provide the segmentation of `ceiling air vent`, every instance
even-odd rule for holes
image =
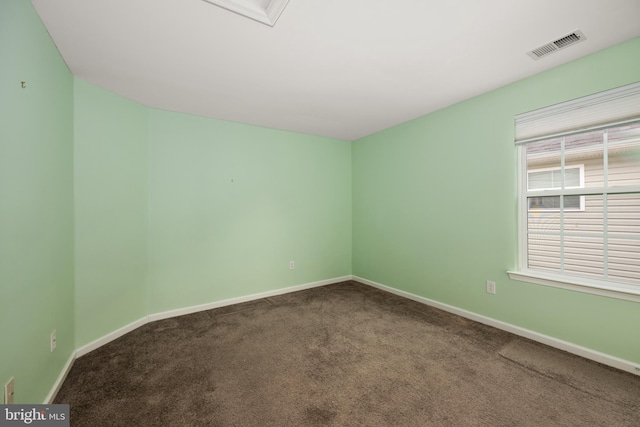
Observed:
[[[526,54],[535,60],[539,59],[552,53],[565,48],[573,45],[586,39],[586,36],[579,30],[575,31],[549,43],[535,49]]]

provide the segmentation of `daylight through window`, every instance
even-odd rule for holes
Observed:
[[[584,286],[615,290],[640,295],[640,116],[637,111],[638,116],[595,125],[586,124],[582,130],[554,131],[552,135],[543,135],[519,140],[521,183],[521,243],[520,272],[538,273],[543,277],[564,280],[574,277],[576,283]],[[640,90],[630,91],[637,96],[640,106]],[[552,121],[558,117],[552,115]]]

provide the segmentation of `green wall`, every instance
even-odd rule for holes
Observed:
[[[509,280],[506,271],[517,267],[517,177],[513,119],[516,114],[640,80],[640,37],[630,41],[354,142],[352,146],[353,176],[353,274],[367,279],[632,361],[640,363],[639,307],[637,303]],[[485,292],[485,280],[497,281],[497,295],[490,295]]]
[[[80,347],[150,314],[342,276],[350,275],[351,233],[351,169],[350,146],[347,142],[150,109],[80,80],[75,79],[75,229],[76,347]],[[287,268],[290,260],[297,262],[294,271]]]
[[[151,307],[153,313],[343,276],[351,274],[351,147],[347,142],[156,110],[150,110],[149,230]],[[295,261],[295,270],[289,270],[289,260]]]
[[[76,346],[80,347],[121,327],[148,315],[147,257],[147,108],[76,78],[74,82],[74,128],[75,238],[75,300]]]
[[[73,282],[73,78],[30,3],[22,0],[2,0],[0,4],[0,125],[0,338],[0,403],[3,395],[3,387],[10,377],[15,377],[15,403],[43,402],[74,349]],[[53,329],[57,329],[57,349],[50,353],[49,336]],[[26,89],[21,88],[21,81],[26,81]]]
[[[640,345],[635,325],[640,324],[640,311],[635,303],[511,281],[504,271],[516,267],[516,178],[512,115],[640,79],[640,38],[631,41],[352,143],[151,109],[72,77],[30,3],[25,0],[0,1],[0,298],[0,385],[16,377],[16,403],[43,402],[74,350],[149,314],[343,276],[351,273],[378,282],[639,363]],[[483,291],[485,279],[497,280],[498,294],[491,297]],[[54,353],[49,352],[49,333],[56,328],[59,345]],[[290,259],[296,262],[295,271],[288,268]]]
[[[16,402],[43,402],[73,351],[152,313],[349,275],[351,266],[351,150],[348,142],[292,133],[150,109],[71,76],[29,1],[0,2],[0,91],[0,292],[0,336],[4,337],[0,360],[0,386],[12,376],[16,378]],[[55,327],[59,345],[53,354],[49,350],[49,334]],[[295,270],[287,268],[290,260],[297,261]],[[27,81],[27,89],[19,87],[22,80]]]

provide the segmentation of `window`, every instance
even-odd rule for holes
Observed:
[[[562,184],[561,168],[549,168],[545,169],[532,169],[527,171],[527,191],[544,190],[557,190],[562,188]],[[560,210],[560,196],[538,196],[528,198],[528,206],[529,210]],[[567,166],[565,169],[565,188],[580,188],[584,186],[584,164],[577,166]],[[564,210],[584,211],[584,196],[564,196]]]
[[[519,151],[520,189],[520,258],[518,271],[508,273],[514,279],[640,301],[640,83],[613,90],[528,113],[516,117],[516,142]]]

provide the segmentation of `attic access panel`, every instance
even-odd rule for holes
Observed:
[[[270,26],[274,26],[276,22],[287,5],[290,0],[202,0],[208,3],[218,6],[256,21],[263,23]]]

